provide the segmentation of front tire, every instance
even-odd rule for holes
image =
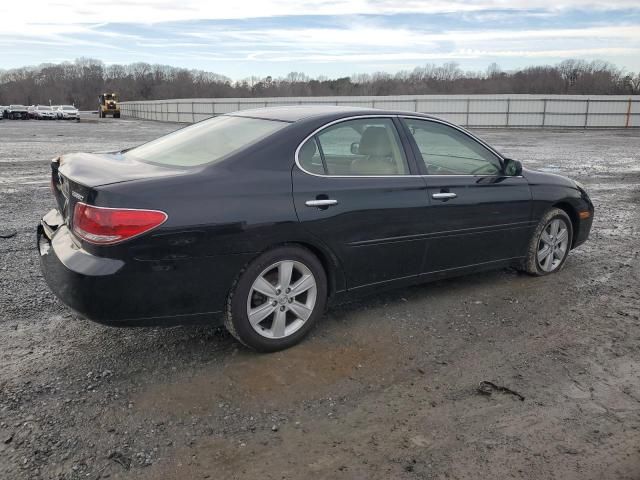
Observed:
[[[531,238],[528,249],[525,266],[525,272],[535,276],[542,276],[557,272],[563,267],[571,247],[573,238],[573,229],[571,220],[565,211],[557,208],[552,208],[542,217]]]
[[[228,297],[225,326],[233,336],[246,346],[260,352],[272,352],[286,349],[300,342],[307,334],[325,310],[327,298],[327,285],[326,274],[322,265],[316,256],[307,249],[297,246],[283,246],[264,253],[254,260],[241,272]]]

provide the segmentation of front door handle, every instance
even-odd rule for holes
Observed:
[[[334,199],[316,199],[314,200],[307,200],[305,203],[306,206],[311,207],[315,207],[319,208],[332,206],[338,204],[338,201]]]
[[[442,200],[446,200],[455,198],[458,196],[454,193],[448,192],[439,192],[441,193],[436,193],[432,194],[432,198],[435,199]]]

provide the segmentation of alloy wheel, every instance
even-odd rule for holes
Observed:
[[[557,269],[562,263],[567,253],[568,248],[569,234],[568,226],[562,219],[556,218],[548,223],[543,229],[538,242],[537,257],[538,264],[543,271],[547,272],[551,272]]]
[[[309,268],[301,262],[292,260],[282,260],[268,267],[256,278],[251,287],[247,301],[247,314],[250,324],[256,332],[266,338],[277,339],[288,337],[300,329],[310,317],[315,307],[317,296],[317,285],[315,277]]]

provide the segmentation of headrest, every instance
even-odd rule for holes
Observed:
[[[371,126],[366,128],[361,138],[358,151],[362,155],[379,156],[383,157],[390,156],[392,152],[391,144],[388,137],[385,127],[375,126]]]

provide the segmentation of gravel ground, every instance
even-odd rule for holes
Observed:
[[[332,309],[308,339],[294,349],[270,355],[255,355],[240,347],[225,331],[203,327],[113,329],[73,317],[48,291],[39,272],[34,232],[39,217],[54,205],[48,186],[49,160],[56,154],[80,150],[107,150],[127,147],[176,129],[176,124],[109,119],[77,123],[0,121],[0,231],[18,231],[14,238],[0,239],[0,479],[194,478],[447,479],[507,478],[544,479],[640,479],[640,236],[640,131],[485,130],[477,132],[503,152],[530,167],[567,174],[585,184],[595,202],[596,216],[590,241],[572,253],[560,274],[535,279],[512,271],[497,271],[391,292]],[[480,395],[478,383],[487,380],[520,393],[524,400],[503,390]]]

